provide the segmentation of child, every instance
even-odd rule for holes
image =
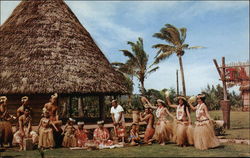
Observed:
[[[54,142],[53,133],[53,129],[52,131],[51,125],[53,126],[55,125],[51,122],[50,121],[49,117],[49,112],[47,111],[44,112],[44,117],[41,119],[38,127],[39,139],[38,148],[48,148],[52,149],[53,148],[55,143]]]
[[[132,124],[130,132],[130,136],[129,139],[130,145],[135,146],[136,144],[137,146],[140,141],[140,138],[137,130],[137,126],[134,122],[134,124]]]
[[[125,129],[122,125],[122,123],[119,123],[117,127],[116,126],[116,130],[118,138],[121,138],[122,139],[122,143],[124,143],[124,139],[126,130]]]
[[[85,129],[84,128],[84,122],[78,122],[77,125],[78,125],[78,129],[76,131],[77,145],[79,147],[84,147],[86,142],[88,141],[88,135],[89,131]]]
[[[77,141],[75,136],[75,132],[76,130],[73,125],[74,125],[75,121],[74,119],[70,118],[69,118],[68,122],[65,127],[63,132],[64,136],[62,146],[65,147],[76,147],[77,145]]]

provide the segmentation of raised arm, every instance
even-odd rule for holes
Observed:
[[[157,107],[152,105],[146,97],[141,97],[141,102],[144,104],[148,104],[150,108],[155,109],[157,109]]]
[[[188,101],[188,103],[191,109],[194,111],[198,108],[196,107],[195,107],[192,105],[193,104]]]
[[[177,108],[177,105],[171,103],[170,99],[168,98],[170,97],[165,96],[167,97],[165,97],[168,105],[173,108]]]

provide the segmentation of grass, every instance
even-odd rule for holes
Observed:
[[[72,150],[64,148],[49,150],[45,151],[44,154],[46,158],[56,158],[58,157],[63,158],[70,157],[74,158],[81,157],[183,157],[187,156],[192,157],[249,157],[250,155],[249,150],[249,146],[245,145],[227,144],[222,144],[219,148],[202,151],[198,150],[193,147],[187,147],[183,148],[179,147],[174,144],[168,144],[165,146],[161,146],[157,144],[153,144],[155,145],[147,146],[130,147],[122,148],[108,149],[88,151],[86,150]],[[6,156],[12,157],[10,156],[17,157],[29,157],[36,158],[40,157],[38,150],[21,152],[14,152],[13,150],[9,150],[1,154],[4,158]]]

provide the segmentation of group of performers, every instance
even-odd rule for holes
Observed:
[[[185,97],[181,96],[178,97],[178,105],[172,104],[167,93],[166,94],[166,103],[162,100],[158,99],[155,107],[150,103],[146,97],[142,97],[141,100],[144,104],[147,114],[152,112],[147,112],[156,109],[156,113],[157,121],[155,127],[155,131],[152,135],[154,129],[152,125],[154,120],[153,115],[149,115],[143,119],[141,116],[141,120],[150,120],[146,129],[145,135],[144,139],[148,137],[148,135],[153,136],[151,140],[155,140],[161,145],[165,145],[165,143],[171,141],[175,143],[179,146],[184,147],[190,145],[194,145],[195,148],[202,150],[206,150],[206,149],[218,147],[220,144],[218,139],[215,135],[213,125],[213,121],[208,113],[208,109],[205,103],[205,95],[201,94],[188,100]],[[190,110],[194,110],[196,114],[196,120],[194,125],[192,125],[192,121],[190,115]],[[170,113],[166,107],[166,105],[176,109],[176,116],[174,116]],[[197,99],[197,105],[193,107],[192,103]],[[167,119],[169,115],[172,121]]]
[[[111,102],[112,106],[110,112],[112,117],[114,136],[111,137],[109,130],[104,125],[104,121],[102,120],[97,122],[98,127],[94,131],[92,140],[89,139],[90,132],[84,128],[84,122],[82,121],[76,122],[76,120],[69,118],[63,129],[62,122],[59,118],[58,113],[58,108],[56,103],[58,95],[56,93],[50,97],[50,101],[44,105],[42,116],[36,132],[32,128],[32,118],[30,114],[31,110],[29,103],[29,98],[25,96],[21,98],[22,105],[18,108],[16,117],[7,113],[7,97],[3,96],[0,97],[0,145],[2,146],[7,143],[12,147],[12,143],[19,145],[20,150],[24,150],[24,143],[27,139],[31,140],[33,144],[37,144],[40,149],[48,148],[50,149],[61,146],[66,147],[85,147],[93,145],[98,146],[103,148],[112,146],[121,142],[123,145],[127,140],[132,145],[137,145],[142,142],[146,144],[152,144],[153,141],[157,141],[161,145],[165,145],[166,143],[171,141],[182,147],[189,145],[194,145],[195,148],[203,150],[219,146],[219,141],[215,135],[211,117],[209,116],[207,107],[205,103],[205,96],[200,94],[197,97],[197,106],[193,106],[190,98],[187,102],[186,97],[178,96],[178,105],[172,104],[166,92],[166,102],[162,100],[158,99],[156,105],[152,105],[146,97],[141,97],[141,100],[145,108],[144,112],[139,114],[140,121],[146,121],[147,124],[143,140],[140,139],[138,125],[139,124],[133,123],[129,133],[128,140],[126,133],[124,113],[124,109],[114,100]],[[190,114],[190,110],[196,110],[196,120],[195,125],[192,125]],[[13,135],[10,119],[17,120],[16,131]],[[176,109],[176,116],[171,114],[166,107],[166,105]],[[156,122],[153,114],[154,109],[157,120]]]

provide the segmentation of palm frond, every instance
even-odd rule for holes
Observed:
[[[186,48],[189,49],[198,49],[205,48],[207,47],[199,46],[193,46],[191,47]]]
[[[180,35],[181,39],[180,37],[181,43],[182,44],[183,44],[186,38],[186,34],[187,30],[186,28],[181,28],[179,29],[181,33],[181,37]]]
[[[158,70],[159,68],[159,66],[156,67],[151,69],[152,70],[147,71],[146,75],[144,76],[146,76]]]
[[[155,59],[154,64],[157,64],[161,61],[167,58],[174,53],[171,51],[167,52],[165,52],[161,54]]]
[[[133,55],[134,54],[127,50],[119,50],[123,52],[124,56],[126,56],[131,59],[134,60],[136,60],[135,56]]]

